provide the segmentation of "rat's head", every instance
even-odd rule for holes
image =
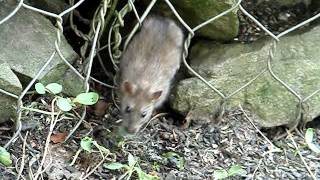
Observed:
[[[121,95],[122,93],[121,102],[121,112],[123,121],[122,126],[126,131],[128,133],[132,134],[138,132],[142,125],[149,121],[152,115],[154,108],[154,104],[156,100],[158,100],[162,93],[162,91],[151,92],[138,88],[138,86],[128,81],[124,81],[121,85]]]

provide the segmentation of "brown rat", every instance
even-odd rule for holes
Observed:
[[[173,21],[167,18],[152,15],[146,18],[142,24],[140,31],[135,35],[127,47],[122,56],[120,62],[120,75],[121,97],[121,112],[123,119],[122,127],[129,133],[135,133],[139,131],[140,127],[150,120],[154,109],[159,108],[167,98],[170,90],[171,82],[180,66],[182,55],[183,41],[184,37],[182,29]]]

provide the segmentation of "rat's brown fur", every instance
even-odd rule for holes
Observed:
[[[124,52],[120,62],[120,75],[121,97],[121,110],[123,117],[123,125],[128,133],[134,133],[138,131],[140,127],[150,119],[154,109],[160,107],[164,102],[166,100],[169,93],[171,82],[180,66],[183,43],[183,32],[172,20],[162,17],[156,16],[152,16],[145,19],[140,30],[133,38]]]

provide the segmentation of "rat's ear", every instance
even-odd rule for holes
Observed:
[[[151,98],[152,100],[156,100],[159,99],[162,93],[162,90],[158,91],[157,91],[153,93],[152,92]]]
[[[127,94],[132,95],[135,93],[135,87],[132,83],[128,81],[124,81],[121,86],[122,93],[123,92]]]

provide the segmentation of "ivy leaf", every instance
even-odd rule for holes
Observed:
[[[76,98],[72,101],[75,102],[85,105],[92,105],[96,103],[99,99],[99,95],[97,93],[93,92],[90,92],[86,93],[82,93],[76,96]]]
[[[48,90],[52,93],[54,94],[58,94],[58,93],[62,92],[62,85],[61,85],[57,83],[51,83],[47,85],[46,88]]]
[[[311,150],[316,153],[319,154],[320,152],[320,148],[318,144],[314,144],[313,140],[314,136],[314,133],[313,128],[308,128],[305,134],[305,139],[307,144],[310,149]]]
[[[132,154],[130,153],[129,152],[128,159],[128,164],[131,168],[132,167],[135,165],[136,161]]]
[[[223,170],[215,170],[214,173],[214,178],[217,179],[223,179],[228,177],[228,172],[226,170],[222,169]]]
[[[233,165],[228,171],[228,176],[243,175],[247,173],[240,165]]]
[[[63,98],[58,98],[57,102],[57,106],[58,106],[60,110],[65,111],[70,111],[72,108],[72,101],[68,98],[69,99]]]
[[[35,85],[35,89],[38,94],[45,94],[45,86],[41,83],[36,83]]]
[[[10,157],[10,153],[6,151],[6,149],[0,146],[0,163],[4,165],[5,166],[10,166],[12,163],[12,161]]]
[[[81,143],[80,144],[81,148],[89,152],[91,152],[92,149],[93,139],[89,137],[85,137],[81,139]]]
[[[106,164],[102,165],[105,167],[103,168],[106,168],[110,170],[117,170],[125,167],[126,166],[120,163],[114,162],[115,163]]]

